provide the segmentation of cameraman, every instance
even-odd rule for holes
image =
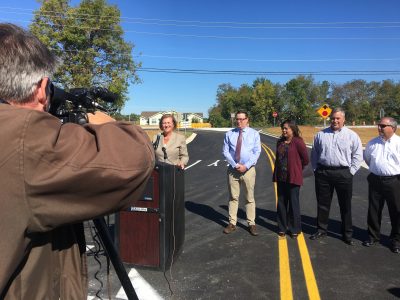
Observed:
[[[154,153],[148,137],[141,129],[128,123],[116,122],[109,116],[99,113],[89,116],[89,124],[82,126],[70,123],[62,125],[59,119],[45,112],[49,102],[49,79],[58,62],[51,52],[33,35],[17,26],[3,23],[0,27],[0,145],[0,299],[87,299],[87,269],[85,261],[85,245],[82,221],[112,213],[130,205],[132,201],[139,198],[154,167]],[[95,125],[104,122],[105,116],[107,124]]]

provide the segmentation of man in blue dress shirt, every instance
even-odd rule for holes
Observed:
[[[239,201],[240,189],[242,184],[245,190],[246,206],[246,215],[250,234],[254,236],[258,235],[255,223],[255,207],[254,190],[256,175],[255,165],[260,155],[261,151],[260,135],[257,131],[249,127],[249,121],[247,112],[243,111],[237,111],[236,116],[237,128],[228,131],[225,136],[223,148],[223,154],[229,165],[227,172],[228,179],[229,199],[229,225],[224,229],[224,233],[228,234],[236,230],[237,214]]]
[[[334,190],[336,191],[339,204],[342,223],[341,232],[343,241],[349,245],[353,245],[352,236],[353,231],[352,226],[351,204],[352,192],[353,176],[360,167],[363,160],[362,145],[361,141],[358,135],[353,131],[344,126],[345,118],[345,114],[344,110],[340,108],[335,108],[331,114],[331,126],[318,132],[314,139],[313,147],[311,153],[311,161],[315,177],[315,186],[317,202],[317,232],[310,236],[311,240],[321,239],[327,235],[327,231],[330,207]]]

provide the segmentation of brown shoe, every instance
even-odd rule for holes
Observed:
[[[229,234],[236,230],[236,226],[230,223],[229,222],[228,227],[227,225],[223,231],[225,234]]]
[[[249,231],[251,235],[256,236],[258,235],[256,228],[256,225],[249,225]]]

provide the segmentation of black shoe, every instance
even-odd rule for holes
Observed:
[[[344,243],[348,244],[346,245],[354,246],[354,241],[351,239],[343,239]]]
[[[297,239],[297,238],[299,234],[295,233],[290,233],[291,238],[293,239]]]
[[[327,234],[323,232],[319,232],[319,231],[315,233],[309,237],[312,240],[317,240],[323,238],[327,236]]]
[[[370,247],[378,243],[378,241],[376,240],[372,240],[370,239],[365,241],[361,244],[366,247]]]
[[[392,246],[391,249],[392,252],[398,254],[400,253],[400,247],[398,246]]]

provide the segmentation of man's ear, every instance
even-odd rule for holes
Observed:
[[[38,85],[37,95],[37,99],[39,103],[43,106],[44,109],[44,111],[47,106],[48,100],[49,102],[48,96],[49,98],[49,89],[50,81],[48,77],[44,77],[40,82]]]

